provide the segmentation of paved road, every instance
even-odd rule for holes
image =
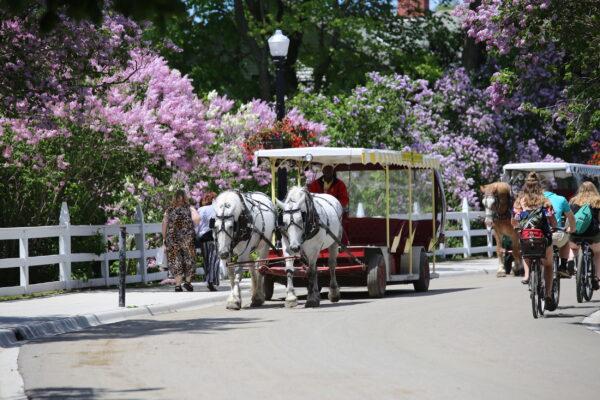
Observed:
[[[320,309],[284,309],[282,301],[268,302],[265,307],[234,312],[217,307],[122,322],[27,344],[21,350],[19,361],[28,395],[33,399],[286,399],[503,399],[595,399],[600,395],[600,335],[578,324],[583,317],[600,308],[598,293],[592,303],[576,305],[573,281],[563,281],[563,296],[560,308],[546,319],[532,320],[527,291],[516,278],[498,279],[487,274],[446,278],[432,282],[432,291],[419,296],[406,286],[394,287],[385,299],[371,300],[362,292],[343,291],[342,301],[336,305],[324,300]]]

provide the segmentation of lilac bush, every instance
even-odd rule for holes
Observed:
[[[477,189],[478,185],[496,178],[498,174],[499,160],[497,149],[488,138],[499,134],[495,115],[486,104],[484,91],[474,88],[464,69],[451,70],[433,85],[423,80],[414,80],[407,76],[398,74],[385,76],[378,73],[369,73],[366,85],[355,88],[349,95],[330,98],[321,95],[301,94],[294,99],[294,104],[310,118],[325,123],[333,145],[384,148],[419,152],[436,156],[443,166],[442,172],[447,190],[449,204],[453,207],[459,206],[462,198],[466,197],[472,205],[478,206]]]
[[[465,0],[455,11],[468,35],[477,42],[484,43],[488,52],[488,66],[493,72],[486,91],[489,105],[499,114],[510,115],[511,126],[518,131],[506,136],[519,137],[520,129],[525,135],[512,146],[528,158],[528,153],[535,154],[539,157],[567,157],[574,161],[585,161],[592,155],[589,144],[600,137],[600,107],[598,77],[600,57],[597,47],[600,25],[597,20],[600,2],[566,2],[559,0],[480,0],[474,8],[475,0]],[[533,148],[529,151],[527,144],[531,144]]]
[[[142,42],[140,26],[118,15],[106,15],[100,28],[88,22],[75,22],[63,16],[53,31],[46,35],[39,33],[35,17],[3,18],[0,24],[0,58],[3,68],[0,80],[0,156],[4,165],[1,176],[7,190],[16,194],[2,203],[2,208],[14,221],[6,219],[6,224],[47,224],[57,217],[60,202],[68,200],[75,220],[100,222],[96,218],[131,219],[137,203],[142,201],[149,220],[160,220],[160,211],[174,188],[185,188],[197,202],[206,190],[219,190],[230,187],[255,187],[269,182],[265,171],[256,167],[241,151],[244,140],[257,131],[273,125],[276,117],[271,104],[256,100],[236,108],[233,100],[212,92],[203,97],[195,94],[190,79],[169,67],[165,60]],[[294,123],[311,125],[319,135],[325,126],[307,121],[296,109],[289,114]],[[23,213],[13,212],[17,208],[29,207],[30,211]]]

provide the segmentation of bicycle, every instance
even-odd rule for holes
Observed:
[[[593,291],[592,282],[594,278],[594,265],[592,251],[588,242],[584,239],[576,240],[575,241],[580,247],[577,257],[576,270],[576,295],[578,303],[582,303],[584,299],[589,302],[593,295]]]
[[[552,297],[556,305],[558,306],[560,297],[560,283],[561,277],[559,273],[560,261],[560,250],[557,246],[553,244],[553,280],[552,293]],[[560,231],[564,232],[564,228],[554,228],[554,231]]]
[[[543,269],[541,259],[545,257],[546,249],[546,240],[542,230],[538,229],[522,229],[519,233],[522,257],[529,260],[530,273],[529,276],[529,287],[533,317],[537,319],[539,315],[543,316],[545,308],[545,284],[542,273]]]

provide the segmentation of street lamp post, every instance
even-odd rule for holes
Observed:
[[[268,39],[269,50],[276,67],[276,109],[277,121],[282,121],[285,116],[285,82],[284,73],[285,61],[287,56],[289,44],[289,38],[282,34],[281,30],[276,30],[275,34]],[[283,168],[279,168],[277,172],[277,198],[284,201],[287,191],[287,170]],[[274,147],[279,148],[283,148],[283,139],[279,136]]]

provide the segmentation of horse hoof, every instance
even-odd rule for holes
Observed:
[[[340,298],[340,294],[339,291],[333,292],[334,291],[330,291],[328,295],[328,298],[331,303],[339,302]]]
[[[310,299],[308,300],[307,300],[305,304],[305,308],[315,308],[320,306],[320,302],[318,300],[314,300]]]
[[[258,307],[264,304],[264,299],[252,299],[251,303],[251,307]]]
[[[502,271],[498,271],[496,275],[498,278],[502,277],[506,277],[506,273],[503,269]]]
[[[227,301],[226,309],[233,310],[240,310],[241,308],[241,303],[240,303],[233,301],[229,301],[228,303]]]
[[[297,299],[286,299],[285,302],[285,307],[288,308],[293,308],[297,306]]]

